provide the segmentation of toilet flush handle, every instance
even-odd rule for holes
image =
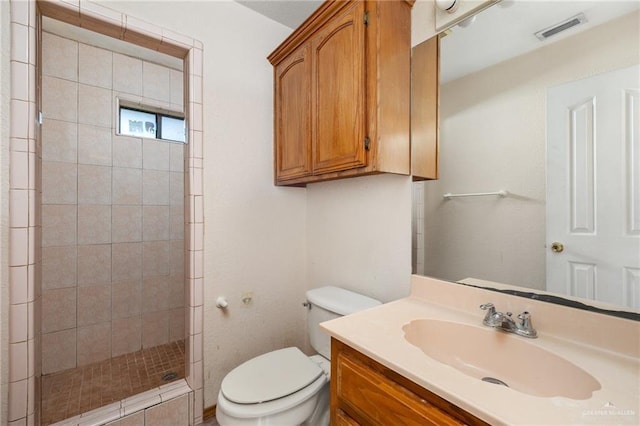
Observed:
[[[302,306],[307,308],[309,311],[312,307],[312,304],[310,302],[306,301],[302,303]]]

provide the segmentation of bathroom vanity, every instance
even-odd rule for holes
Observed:
[[[528,424],[565,425],[640,424],[640,322],[523,298],[481,288],[471,287],[420,276],[412,276],[412,293],[409,297],[321,324],[321,328],[332,337],[331,416],[334,425],[432,424],[437,425],[523,425]],[[482,325],[485,313],[478,306],[491,301],[500,311],[529,312],[539,337],[529,338]]]
[[[403,425],[431,425],[435,426],[448,425],[486,425],[488,424],[449,402],[336,339],[332,339],[332,353],[331,412],[333,425],[381,424],[385,425],[396,424],[400,418]]]

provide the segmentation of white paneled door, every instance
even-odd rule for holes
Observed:
[[[547,95],[547,204],[546,213],[547,287],[548,291],[607,302],[640,310],[640,66],[633,66],[565,84],[549,89]]]

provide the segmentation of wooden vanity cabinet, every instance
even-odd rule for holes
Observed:
[[[351,0],[347,1],[327,1],[282,43],[268,58],[274,67],[274,148],[275,184],[280,185],[294,185],[303,186],[307,183],[383,172],[410,174],[410,106],[411,6],[415,0],[376,1],[370,0]]]
[[[484,425],[488,424],[402,376],[336,339],[332,339],[331,408],[331,425],[404,425],[409,426]]]

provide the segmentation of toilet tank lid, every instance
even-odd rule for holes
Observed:
[[[313,304],[322,308],[340,315],[346,315],[376,306],[381,305],[381,302],[377,300],[345,289],[333,286],[326,286],[309,290],[306,294],[307,300]]]

